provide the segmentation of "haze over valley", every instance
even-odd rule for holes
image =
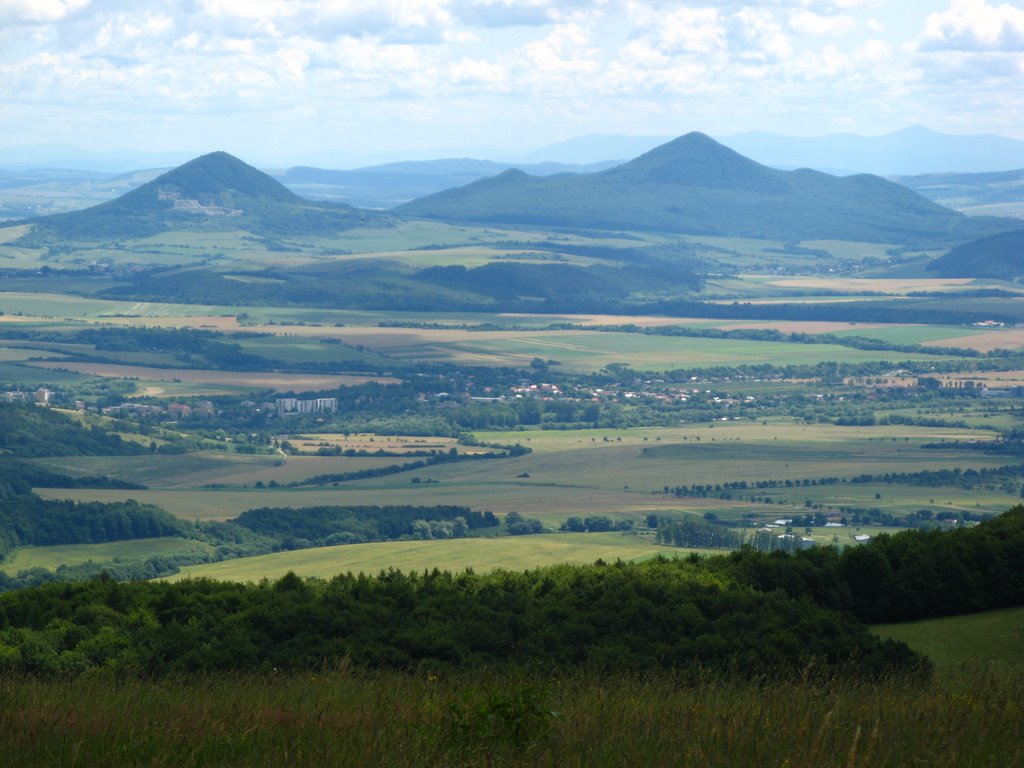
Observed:
[[[1024,139],[1020,94],[1024,8],[981,0],[934,0],[902,6],[864,2],[698,3],[444,0],[377,2],[0,3],[0,685],[0,747],[27,765],[243,764],[248,765],[1021,765],[1024,578]]]

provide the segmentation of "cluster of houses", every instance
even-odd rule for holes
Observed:
[[[102,408],[101,412],[106,415],[124,418],[133,418],[141,420],[149,418],[161,418],[165,416],[177,420],[193,418],[211,418],[217,413],[213,402],[205,400],[192,405],[181,403],[170,403],[165,406],[128,402]],[[83,410],[85,403],[81,403]]]
[[[326,413],[332,413],[337,411],[337,398],[331,397],[307,399],[289,398],[277,398],[275,405],[275,410],[278,416],[282,417],[292,415]]]
[[[706,398],[708,403],[723,406],[754,403],[756,399],[750,395],[741,398],[714,396],[710,390],[687,387],[669,387],[649,390],[644,388],[619,388],[615,386],[601,388],[595,387],[581,387],[577,397],[568,397],[554,384],[541,383],[539,384],[524,384],[510,388],[512,396],[517,399],[534,398],[548,400],[569,399],[594,402],[609,402],[644,401],[666,403],[683,403]]]
[[[19,390],[3,391],[0,395],[0,399],[4,402],[33,402],[39,405],[46,406],[50,405],[53,396],[53,392],[46,388],[41,388],[31,392],[27,392]]]

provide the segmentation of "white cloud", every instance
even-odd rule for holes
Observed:
[[[500,65],[481,60],[463,59],[449,66],[449,80],[456,85],[485,85],[492,88],[503,87],[508,83],[508,72]]]
[[[1013,52],[1024,51],[1024,10],[1010,5],[990,5],[984,0],[952,0],[948,10],[928,16],[918,43],[918,49],[922,51],[962,51]]]
[[[58,21],[90,5],[90,0],[0,0],[0,20],[12,23],[33,23]]]
[[[755,128],[779,130],[792,120],[804,134],[827,117],[831,128],[847,120],[866,124],[885,119],[884,129],[921,121],[945,105],[970,104],[972,120],[1024,125],[1019,102],[1008,95],[1024,75],[1024,23],[1018,0],[924,0],[899,7],[875,0],[330,0],[0,0],[0,107],[8,140],[73,141],[102,132],[118,141],[128,125],[138,125],[135,142],[178,143],[178,135],[253,136],[323,135],[322,142],[407,144],[402,127],[415,124],[445,142],[462,132],[479,131],[473,143],[490,143],[501,133],[522,142],[523,124],[539,132],[598,131],[667,132],[665,120],[686,121],[686,127],[708,130]],[[65,136],[42,134],[67,125]],[[473,112],[455,123],[450,115]]]
[[[800,34],[815,36],[837,36],[846,34],[856,29],[856,22],[852,17],[845,15],[823,15],[805,10],[791,12],[788,23],[790,28]]]
[[[596,50],[590,47],[590,41],[586,32],[575,23],[557,25],[549,34],[542,39],[530,42],[522,47],[519,53],[522,76],[530,81],[580,75],[593,74],[599,69]]]
[[[762,9],[745,9],[734,14],[731,20],[731,40],[733,49],[740,58],[747,62],[774,62],[784,60],[792,54],[792,47],[782,28],[771,13]]]

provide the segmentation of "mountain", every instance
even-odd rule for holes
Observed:
[[[514,166],[509,163],[472,159],[438,159],[426,161],[407,161],[347,170],[332,170],[310,167],[294,167],[274,177],[290,189],[310,199],[332,200],[362,207],[387,208],[436,192],[464,185],[481,178],[495,175]],[[577,165],[551,162],[517,166],[526,172],[540,176],[562,173],[579,173],[596,171],[615,165],[615,160],[587,165]]]
[[[790,241],[826,239],[900,243],[959,240],[1010,228],[1012,224],[996,219],[972,219],[936,204],[902,186],[871,175],[837,177],[811,170],[779,171],[755,162],[700,133],[690,133],[656,148],[631,161],[597,173],[537,177],[515,170],[423,198],[393,209],[401,215],[456,221],[585,228],[649,230],[701,235],[736,236]]]
[[[931,262],[926,268],[942,277],[992,278],[1010,280],[1024,275],[1024,228],[982,238],[956,246],[943,256]]]
[[[953,173],[1003,171],[1024,167],[1024,141],[989,134],[959,135],[939,133],[920,126],[914,126],[899,131],[872,137],[849,134],[834,134],[808,138],[794,137],[762,132],[748,132],[719,138],[722,143],[743,154],[771,166],[789,168],[845,169],[849,172],[872,173],[886,176],[913,175],[932,173]]]
[[[30,220],[34,227],[28,239],[35,242],[55,239],[80,240],[147,237],[171,229],[222,229],[245,230],[264,235],[299,233],[309,234],[347,229],[360,224],[375,216],[344,205],[311,202],[300,198],[271,177],[224,152],[214,152],[192,160],[110,201],[78,211]]]

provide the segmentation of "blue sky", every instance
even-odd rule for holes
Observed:
[[[254,163],[326,162],[407,153],[513,154],[586,133],[678,135],[695,129],[719,136],[755,129],[803,136],[845,131],[873,136],[917,124],[948,133],[994,133],[1024,139],[1024,4],[970,0],[770,0],[758,3],[658,0],[0,0],[0,145],[69,143],[92,149],[228,150]]]

